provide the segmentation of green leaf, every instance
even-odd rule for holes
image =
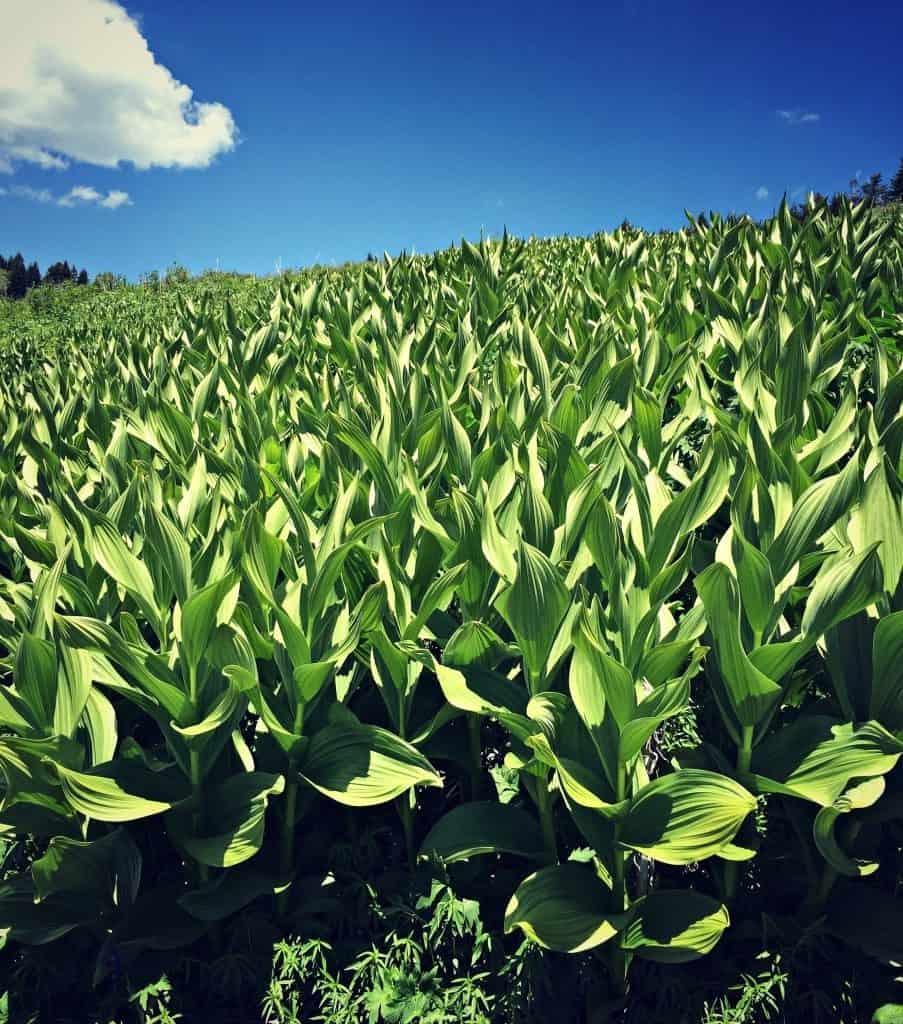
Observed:
[[[511,628],[518,642],[532,691],[540,689],[546,663],[561,624],[570,604],[570,598],[558,571],[542,552],[522,542],[518,550],[517,573],[514,584],[498,598],[499,610]]]
[[[842,723],[827,717],[813,714],[801,717],[766,739],[754,752],[751,766],[761,791],[782,793],[811,801],[823,807],[830,806],[847,788],[852,779],[866,779],[885,774],[895,766],[903,750],[903,742],[876,722],[858,724]]]
[[[632,396],[632,404],[637,430],[648,455],[652,467],[657,465],[661,454],[662,442],[662,408],[660,402],[654,395],[637,384],[634,388]]]
[[[56,901],[36,904],[31,880],[23,877],[14,877],[0,884],[0,934],[25,945],[38,945],[48,943],[65,935],[79,925],[96,919],[96,902],[88,898],[65,901]]]
[[[535,819],[523,810],[511,804],[503,804],[493,801],[483,801],[463,804],[444,815],[431,829],[421,845],[421,854],[438,853],[447,864],[483,854],[504,852],[541,860],[544,855],[543,837]]]
[[[434,668],[446,701],[459,710],[486,716],[495,716],[516,736],[522,739],[535,731],[535,725],[526,715],[527,698],[522,687],[505,676],[482,669],[477,665],[467,666],[463,671],[435,663]]]
[[[689,485],[672,500],[659,517],[655,525],[651,543],[647,556],[651,572],[654,576],[664,567],[678,540],[710,519],[720,507],[728,493],[732,469],[724,444],[719,438],[713,445],[710,456],[699,469]]]
[[[481,527],[481,545],[484,556],[491,567],[503,579],[509,582],[514,581],[518,570],[515,545],[501,533],[497,524],[491,504],[487,501],[484,506]]]
[[[746,817],[756,806],[756,799],[734,780],[716,773],[699,769],[685,769],[656,779],[643,788],[631,802],[628,812],[622,821],[618,837],[621,844],[662,862],[677,865],[689,864],[716,854],[733,839]]]
[[[134,841],[124,829],[117,829],[91,843],[64,837],[53,838],[44,854],[32,863],[32,874],[36,901],[45,900],[59,893],[73,893],[91,896],[101,904],[127,906],[136,898],[141,875],[142,859],[140,851]]]
[[[753,726],[766,717],[780,697],[782,690],[778,684],[756,668],[745,652],[740,638],[740,610],[736,583],[728,568],[720,563],[714,563],[696,578],[696,588],[705,608],[721,678],[724,685],[725,695],[742,726]]]
[[[236,583],[235,574],[229,573],[220,579],[193,593],[182,609],[182,651],[190,673],[196,671],[210,642],[214,630],[217,624],[217,616],[226,597]]]
[[[468,621],[461,624],[447,641],[442,657],[445,665],[456,667],[468,666],[474,664],[487,669],[493,669],[503,657],[510,654],[511,649],[491,627],[480,621]]]
[[[175,722],[169,723],[172,730],[181,736],[189,750],[195,752],[201,751],[214,736],[217,731],[225,728],[230,733],[246,707],[246,703],[238,686],[229,682],[221,691],[218,698],[208,712],[197,722],[186,725],[181,725]]]
[[[650,650],[645,653],[639,667],[638,674],[641,678],[645,678],[653,687],[657,687],[677,676],[680,669],[696,646],[695,641],[691,640],[676,640],[658,644]]]
[[[176,685],[176,680],[164,660],[149,650],[127,642],[109,625],[96,619],[78,616],[57,616],[57,623],[66,642],[77,647],[99,652],[120,668],[154,703],[159,704],[173,720],[182,721],[188,707],[187,695]],[[110,679],[97,676],[99,682],[111,685]]]
[[[562,952],[577,953],[592,949],[610,939],[625,927],[628,915],[611,912],[609,908],[610,893],[591,867],[573,861],[542,869],[527,877],[519,886],[506,908],[504,928],[506,933],[520,927],[526,936],[543,947]]]
[[[45,731],[38,718],[26,702],[11,688],[0,685],[0,726],[22,735],[27,735],[33,732],[39,734]]]
[[[875,628],[872,651],[872,688],[870,698],[870,717],[876,719],[887,729],[894,732],[903,730],[903,610],[882,617]]]
[[[328,681],[336,665],[331,661],[304,664],[296,666],[293,673],[294,691],[296,706],[304,706],[316,697]]]
[[[881,457],[877,467],[867,478],[862,499],[857,509],[851,514],[848,535],[855,549],[862,550],[876,542],[880,542],[878,553],[883,569],[883,588],[889,595],[895,592],[903,570],[903,484],[886,455],[879,449]]]
[[[47,731],[51,731],[56,707],[58,669],[55,649],[52,643],[38,638],[28,633],[23,633],[16,652],[14,675],[17,691],[28,705],[35,719]]]
[[[761,636],[772,619],[775,599],[775,585],[770,563],[765,555],[749,542],[735,529],[732,536],[732,546],[731,551],[737,578],[743,611],[750,625],[757,635]]]
[[[188,794],[154,773],[128,761],[114,761],[107,765],[85,772],[75,771],[58,764],[54,765],[67,801],[74,809],[92,819],[110,822],[123,822],[136,820],[165,812]]]
[[[179,845],[199,863],[214,867],[231,867],[248,860],[258,852],[263,844],[265,815],[269,797],[283,793],[285,786],[284,776],[258,772],[243,772],[229,778],[222,784],[204,789],[200,814],[190,805],[181,806],[166,816],[167,829]]]
[[[89,691],[82,718],[89,740],[91,766],[96,766],[111,760],[114,755],[118,738],[116,712],[111,702],[98,688],[92,687]]]
[[[658,726],[668,718],[679,713],[688,706],[690,697],[690,687],[689,678],[681,678],[652,690],[637,706],[632,719],[622,728],[619,749],[619,759],[626,764],[639,752]]]
[[[883,574],[876,543],[862,552],[834,562],[820,571],[807,601],[801,625],[801,634],[803,638],[813,641],[839,623],[871,605],[880,597],[883,591]]]
[[[613,509],[605,497],[601,494],[587,517],[584,538],[597,569],[604,579],[611,579],[616,573],[621,542],[619,525]]]
[[[884,778],[878,776],[852,787],[834,801],[830,806],[821,808],[816,815],[813,826],[813,835],[816,847],[831,867],[840,874],[852,877],[863,877],[874,873],[879,867],[877,862],[853,859],[842,849],[835,834],[835,827],[839,818],[843,815],[855,810],[871,806],[880,798],[885,788]]]
[[[192,567],[190,549],[183,533],[162,511],[152,507],[147,512],[147,540],[165,570],[179,604],[184,607],[192,591]]]
[[[350,806],[371,806],[388,802],[418,784],[442,787],[442,780],[427,760],[413,746],[386,730],[372,725],[328,725],[312,737],[299,766],[301,776],[316,789],[340,803]]]
[[[116,527],[105,517],[92,517],[91,543],[94,556],[105,572],[135,598],[151,625],[157,627],[158,615],[152,579],[146,565],[136,557],[126,544]]]
[[[260,896],[272,893],[275,887],[275,878],[256,868],[256,862],[239,868],[234,867],[219,874],[214,880],[198,889],[187,892],[179,898],[179,905],[193,917],[206,922],[220,921],[230,917]]]
[[[271,533],[267,531],[256,512],[251,512],[247,518],[241,562],[242,568],[249,583],[260,599],[271,605],[274,601],[273,589],[279,570],[283,547],[283,542]]]
[[[468,569],[468,565],[464,562],[445,571],[435,580],[429,586],[420,601],[419,607],[416,615],[404,631],[402,639],[409,640],[415,640],[432,614],[438,609],[444,610],[452,599],[455,589],[462,581]]]
[[[872,1017],[870,1024],[903,1024],[903,1005],[887,1003],[876,1009]]]
[[[823,479],[811,485],[795,504],[787,521],[767,552],[774,580],[782,580],[801,557],[811,551],[814,545],[853,504],[859,495],[860,485],[860,461],[857,453],[840,473]]]
[[[633,916],[623,933],[620,942],[623,948],[644,959],[670,964],[690,962],[712,951],[730,922],[727,908],[707,895],[690,890],[660,890],[643,897],[632,907]]]
[[[91,691],[91,659],[88,653],[60,644],[59,649],[60,658],[57,690],[53,718],[53,732],[58,735],[73,736],[86,705]]]

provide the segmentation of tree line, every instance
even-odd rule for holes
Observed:
[[[830,196],[817,192],[812,193],[812,203],[800,203],[791,207],[791,213],[797,220],[805,220],[812,209],[827,207],[831,213],[838,213],[846,197],[854,203],[866,203],[873,206],[884,206],[897,203],[903,203],[903,158],[901,158],[899,167],[892,179],[886,183],[881,172],[875,172],[862,182],[857,176],[851,179],[846,193],[837,191]]]
[[[29,289],[44,284],[59,284],[70,283],[78,285],[86,285],[90,282],[86,269],[79,270],[76,264],[71,264],[67,261],[59,261],[51,264],[43,275],[36,260],[27,265],[21,252],[7,258],[0,255],[0,297],[4,296],[15,299],[23,298]]]

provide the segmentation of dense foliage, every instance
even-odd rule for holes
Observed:
[[[0,298],[20,299],[24,297],[29,290],[44,283],[54,285],[70,283],[82,286],[89,284],[87,270],[79,270],[76,265],[64,261],[51,264],[42,276],[37,262],[27,263],[20,252],[7,258],[0,255]]]
[[[83,1020],[262,1013],[267,1020],[863,1020],[893,998],[903,952],[903,586],[903,226],[860,205],[796,220],[784,204],[769,223],[715,221],[657,237],[627,230],[588,239],[491,242],[265,282],[215,281],[166,290],[122,289],[82,305],[54,332],[5,344],[0,389],[0,824],[5,841],[0,916],[12,1019]]]

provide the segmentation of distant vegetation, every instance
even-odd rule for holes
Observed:
[[[874,207],[891,207],[903,202],[903,157],[893,178],[885,184],[882,172],[875,172],[862,182],[857,178],[851,179],[847,192],[836,192],[829,196],[816,192],[810,194],[806,201],[790,206],[791,216],[804,221],[814,210],[825,208],[835,216],[840,212],[844,201],[848,200],[854,204],[866,203]],[[0,256],[0,297],[15,300],[26,298],[30,291],[42,285],[87,285],[90,279],[87,271],[65,261],[52,263],[42,275],[37,261],[27,262],[20,252],[8,257]],[[148,287],[169,286],[186,283],[193,275],[183,266],[174,262],[162,275],[157,269],[140,274],[139,283]],[[96,289],[107,291],[127,283],[123,276],[108,271],[97,273],[93,283]],[[208,278],[222,275],[221,271],[207,271],[201,277]],[[696,220],[707,224],[707,216],[701,212]],[[376,262],[376,257],[369,251],[365,262]],[[626,219],[620,226],[625,229],[633,227]],[[57,307],[49,300],[43,300],[43,306]],[[249,276],[226,273],[226,276]],[[355,264],[351,261],[343,266]]]
[[[86,269],[78,270],[75,264],[71,265],[66,261],[51,264],[42,276],[37,262],[26,263],[21,252],[7,258],[0,255],[0,297],[15,299],[24,298],[28,291],[43,284],[55,285],[64,284],[74,284],[82,286],[88,284],[88,275]]]

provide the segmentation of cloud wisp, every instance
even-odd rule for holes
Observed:
[[[761,201],[766,200],[769,196],[769,192],[768,188],[763,185],[758,187],[755,191],[755,198]]]
[[[21,185],[13,185],[9,187],[0,187],[0,196],[25,199],[41,203],[50,203],[54,201],[52,193],[47,189],[36,189],[29,186]]]
[[[125,205],[133,205],[127,192],[119,190],[109,190],[105,196],[93,187],[87,186],[76,186],[56,201],[58,205],[66,207],[95,203],[104,208],[115,209]]]
[[[793,109],[780,109],[776,111],[776,115],[787,124],[798,125],[817,123],[821,120],[821,114],[810,111],[806,111],[800,108]]]
[[[110,168],[127,162],[142,170],[154,167],[202,168],[237,144],[237,129],[231,113],[223,103],[195,101],[192,90],[155,59],[135,20],[115,0],[32,0],[17,13],[13,30],[0,36],[0,172],[11,173],[17,163],[28,163],[46,170],[63,169],[74,161]]]
[[[44,204],[50,204],[61,207],[71,207],[89,205],[95,205],[108,209],[117,209],[123,206],[133,205],[131,198],[127,192],[120,190],[110,190],[105,194],[90,186],[75,186],[66,193],[56,196],[47,188],[37,189],[27,185],[15,184],[7,187],[0,187],[0,197],[5,197],[28,200]]]

